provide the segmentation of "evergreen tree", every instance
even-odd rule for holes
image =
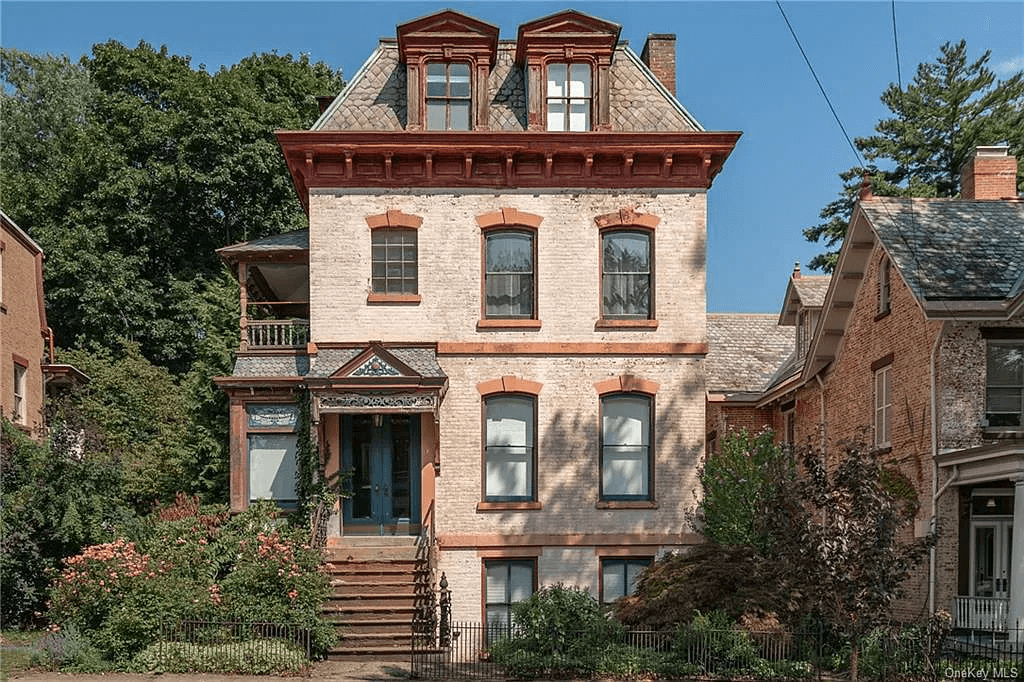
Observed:
[[[944,43],[935,62],[919,64],[914,80],[903,89],[891,83],[880,98],[894,115],[876,124],[876,135],[855,138],[855,144],[867,163],[866,167],[856,167],[840,173],[844,186],[838,198],[824,207],[820,214],[822,222],[803,231],[808,241],[823,241],[829,250],[816,256],[809,265],[829,272],[833,269],[864,174],[870,175],[873,194],[886,196],[953,197],[959,193],[959,172],[976,146],[1009,142],[1011,154],[1020,155],[1024,150],[1024,73],[1019,72],[1004,80],[999,80],[987,66],[990,56],[988,51],[975,61],[969,61],[966,42]],[[1024,187],[1024,169],[1023,165],[1018,176],[1018,187]]]

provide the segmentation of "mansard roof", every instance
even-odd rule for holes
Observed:
[[[384,40],[313,126],[312,131],[403,131],[407,126],[406,69],[401,60],[397,42]],[[609,75],[611,124],[614,131],[629,132],[702,132],[705,128],[658,81],[651,71],[628,45],[619,44],[614,49]],[[522,68],[516,65],[516,43],[502,40],[498,45],[495,62],[488,79],[489,127],[491,131],[518,132],[527,130],[526,87]]]
[[[707,324],[709,347],[705,360],[706,376],[706,388],[709,393],[726,394],[728,399],[756,399],[767,386],[779,367],[791,356],[795,343],[792,329],[780,325],[775,314],[766,314],[708,313]]]

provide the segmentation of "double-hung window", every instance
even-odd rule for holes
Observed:
[[[639,394],[614,394],[601,398],[601,499],[606,500],[652,500],[653,475],[652,438],[652,397]]]
[[[891,445],[892,393],[891,365],[887,365],[876,370],[874,374],[874,443],[876,447],[887,447]]]
[[[581,63],[552,63],[547,65],[547,81],[546,114],[548,131],[591,131],[592,90],[590,65]]]
[[[651,557],[607,557],[601,559],[601,603],[608,605],[623,597],[634,594],[639,575],[652,564]]]
[[[485,617],[488,628],[488,639],[496,638],[510,631],[512,623],[511,605],[526,599],[535,591],[535,559],[518,560],[484,560],[485,580]]]
[[[883,256],[879,264],[878,277],[878,301],[877,312],[879,316],[889,313],[891,309],[891,264],[889,259]]]
[[[27,386],[27,368],[15,362],[13,366],[13,377],[14,381],[13,394],[13,409],[14,423],[22,425],[27,424],[27,402],[26,398]]]
[[[469,63],[459,62],[429,62],[426,69],[426,129],[431,130],[471,130],[471,79]]]
[[[247,407],[247,414],[249,481],[249,500],[267,499],[273,500],[282,506],[294,506],[297,501],[296,491],[298,406],[293,404],[261,404],[249,403]]]
[[[989,340],[987,344],[987,357],[986,402],[985,417],[989,428],[1018,428],[1024,425],[1024,340]]]
[[[535,258],[534,235],[526,231],[489,231],[485,238],[485,318],[530,319],[535,318]]]
[[[372,231],[371,280],[372,291],[376,294],[416,294],[418,286],[417,253],[417,231],[413,229],[395,228],[381,228]]]
[[[521,395],[497,395],[484,399],[485,414],[484,501],[531,501],[536,499],[536,485],[535,481],[536,405],[534,397]]]
[[[607,319],[652,319],[652,262],[651,233],[642,231],[613,230],[602,233],[602,273],[602,318]]]

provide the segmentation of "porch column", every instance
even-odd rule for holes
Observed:
[[[1018,644],[1024,644],[1024,582],[1024,474],[1019,474],[1013,479],[1015,484],[1013,525],[1012,536],[1012,553],[1010,559],[1010,592],[1007,627],[1012,628],[1017,628],[1016,634]]]

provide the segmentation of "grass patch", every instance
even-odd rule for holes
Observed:
[[[0,679],[6,680],[10,672],[29,668],[33,652],[38,641],[45,635],[45,631],[28,631],[11,630],[0,632]]]

